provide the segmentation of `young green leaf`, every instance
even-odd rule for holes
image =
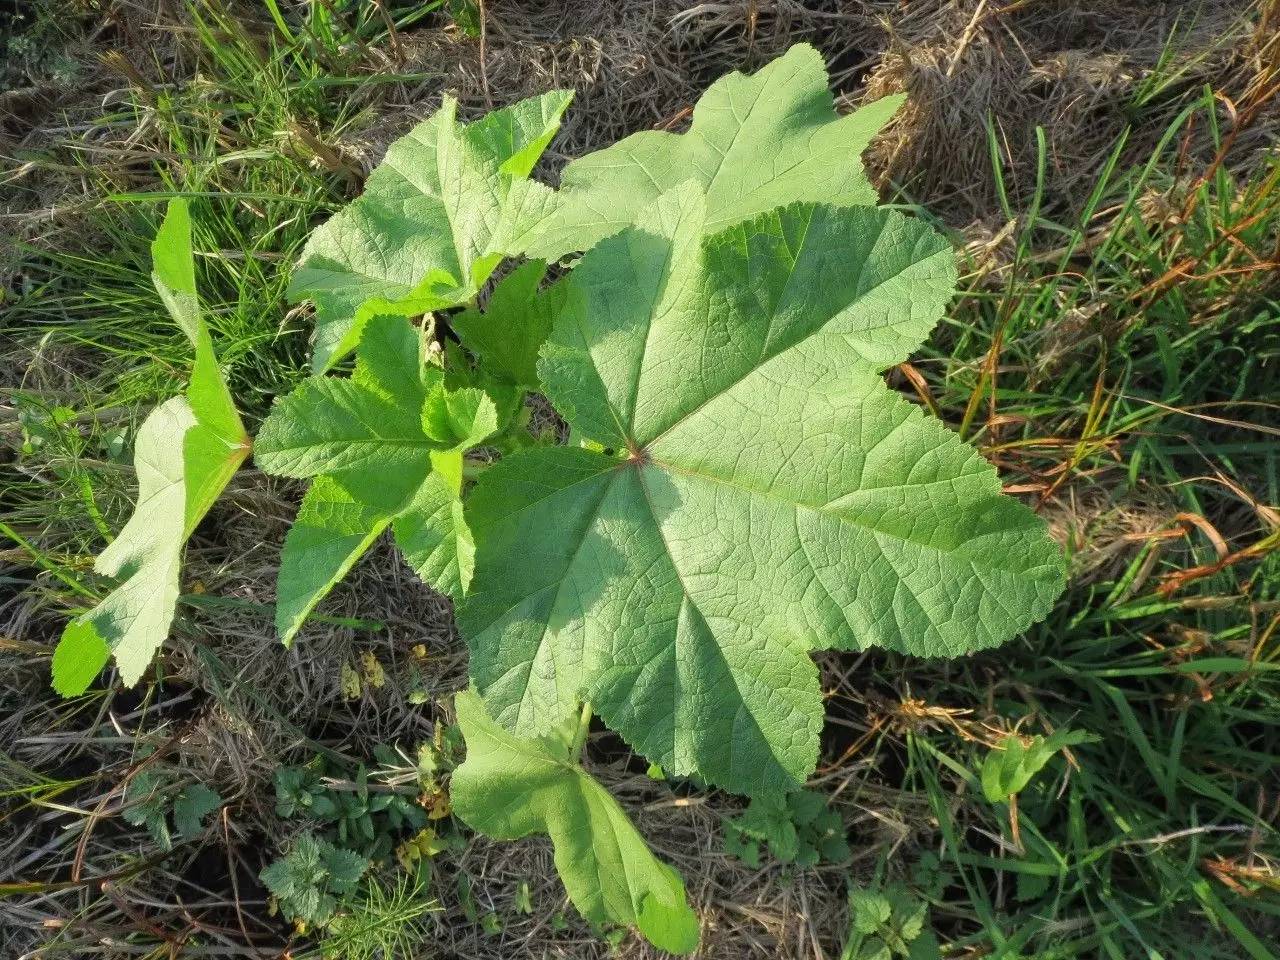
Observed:
[[[51,668],[53,689],[63,697],[76,696],[86,691],[93,680],[109,661],[111,650],[105,637],[88,621],[76,620],[67,625],[54,651]]]
[[[371,319],[359,348],[354,373],[349,382],[318,377],[313,383],[345,383],[344,389],[369,408],[393,411],[397,429],[410,438],[390,472],[379,455],[379,441],[357,440],[355,451],[331,441],[338,434],[355,438],[366,426],[351,412],[329,422],[329,446],[307,449],[304,461],[318,458],[322,449],[327,455],[326,467],[341,466],[339,475],[320,473],[306,494],[284,544],[277,579],[276,629],[283,643],[289,644],[317,604],[339,582],[413,497],[431,469],[431,444],[421,431],[420,412],[429,388],[440,381],[440,370],[423,366],[421,336],[403,317],[379,316]],[[306,384],[273,410],[258,440],[267,439],[267,456],[258,460],[267,469],[278,466],[283,446],[293,438],[318,435],[313,425],[296,419],[306,415],[308,404],[301,396]],[[386,423],[374,418],[366,425],[374,431]]]
[[[155,841],[165,850],[172,849],[172,837],[169,825],[168,811],[170,806],[169,797],[166,791],[165,776],[154,770],[146,770],[139,773],[128,782],[125,790],[122,816],[125,821],[135,826],[144,826]]]
[[[358,385],[377,394],[385,400],[413,409],[420,409],[430,389],[442,379],[443,374],[439,367],[424,363],[425,345],[422,332],[412,323],[403,317],[389,315],[370,318],[357,351],[352,378]]]
[[[767,843],[772,856],[781,863],[795,863],[802,867],[814,866],[822,860],[835,862],[847,859],[849,854],[844,825],[838,813],[829,809],[825,797],[816,791],[800,790],[787,795],[767,795],[753,798],[741,816],[727,820],[724,825],[725,850],[729,853],[738,856],[750,865],[759,865],[760,843]]]
[[[440,383],[429,393],[422,409],[422,428],[426,435],[447,450],[462,451],[479,445],[499,428],[496,406],[483,390],[473,387],[450,390]]]
[[[912,895],[905,887],[896,884],[880,889],[851,886],[848,895],[850,918],[849,937],[841,953],[841,960],[894,960],[899,957],[908,960],[924,960],[939,957],[937,942],[931,933],[925,933],[924,926],[928,908],[926,903]]]
[[[1080,730],[1060,729],[1048,737],[1032,736],[1028,745],[1017,735],[1006,736],[999,750],[994,750],[986,756],[980,773],[984,796],[991,803],[1006,802],[1014,795],[1022,791],[1059,751],[1069,747],[1098,740],[1093,734]]]
[[[330,846],[322,851],[323,862],[327,871],[330,889],[341,896],[353,892],[358,882],[368,867],[368,862],[354,851]]]
[[[883,98],[841,118],[836,114],[822,57],[811,45],[798,44],[754,74],[729,73],[711,85],[695,107],[690,131],[681,135],[657,131],[639,132],[612,146],[573,161],[565,168],[552,212],[524,238],[522,253],[552,261],[585,249],[633,222],[643,209],[664,192],[692,179],[707,193],[707,226],[718,230],[790,202],[811,201],[843,205],[876,203],[876,194],[866,178],[859,156],[903,102],[902,95]]]
[[[134,461],[140,488],[135,512],[115,540],[96,558],[95,571],[105,576],[121,577],[125,580],[97,606],[68,625],[53,659],[53,687],[64,696],[82,694],[105,663],[107,650],[115,656],[126,685],[135,684],[167,636],[175,612],[183,545],[250,451],[250,443],[221,374],[196,298],[190,220],[185,200],[174,199],[152,246],[154,283],[174,320],[192,342],[196,358],[186,396],[172,398],[153,411],[137,432]]]
[[[855,886],[851,888],[848,895],[851,917],[851,926],[859,933],[874,934],[881,926],[889,921],[892,911],[892,906],[888,898],[879,891]]]
[[[266,887],[277,899],[285,915],[313,925],[323,925],[331,919],[341,900],[351,894],[369,866],[369,862],[352,851],[336,847],[329,841],[304,832],[294,839],[285,855],[262,870],[259,876]]]
[[[465,126],[456,121],[456,101],[447,96],[438,112],[391,145],[382,164],[369,176],[364,193],[311,235],[289,285],[292,300],[312,299],[317,313],[313,368],[321,373],[356,346],[367,318],[383,312],[412,315],[465,303],[474,296],[503,255],[516,252],[511,236],[542,216],[548,199],[546,188],[531,189],[526,178],[556,130],[573,94],[567,90],[526,100]]]
[[[455,811],[470,827],[497,839],[516,839],[536,833],[549,833],[555,848],[554,860],[570,899],[586,919],[595,923],[611,922],[636,927],[654,945],[671,953],[688,953],[697,948],[699,937],[698,919],[687,904],[683,883],[675,871],[655,858],[616,801],[575,762],[565,741],[556,737],[517,739],[488,717],[479,698],[465,690],[456,696],[457,719],[467,743],[467,759],[453,774],[451,792]]]
[[[194,350],[194,363],[186,395],[196,422],[184,437],[182,445],[186,491],[185,536],[189,536],[251,450],[250,442],[219,366],[209,331],[201,315],[195,286],[190,214],[186,200],[177,197],[169,204],[165,218],[151,248],[153,263],[152,281],[174,321],[188,337]]]
[[[423,433],[420,410],[411,402],[388,399],[353,379],[321,376],[311,378],[275,405],[258,434],[255,461],[264,471],[274,475],[298,478],[367,469],[394,478],[398,486],[403,478],[424,476],[428,467],[430,451],[442,446]]]
[[[468,516],[477,544],[475,579],[458,621],[470,647],[472,677],[496,720],[522,736],[542,734],[584,700],[637,750],[675,775],[694,773],[731,790],[752,794],[792,790],[815,766],[823,708],[811,650],[878,646],[922,656],[953,656],[1002,643],[1045,614],[1063,586],[1063,560],[1040,519],[1002,491],[995,471],[977,452],[884,384],[879,372],[920,345],[952,296],[955,268],[949,245],[921,222],[877,208],[794,204],[703,239],[700,192],[690,184],[662,197],[635,226],[595,246],[569,276],[566,303],[539,364],[545,391],[579,435],[605,449],[546,448],[517,453],[488,468],[469,498]]]
[[[173,820],[176,833],[182,837],[193,837],[199,833],[203,826],[204,819],[220,807],[223,801],[219,794],[204,784],[196,783],[187,786],[180,791],[173,804]]]
[[[192,231],[187,200],[176,197],[168,206],[165,217],[152,243],[152,281],[171,317],[197,349],[207,333],[201,318],[196,285],[191,236]]]
[[[741,816],[725,823],[726,837],[733,836],[738,844],[746,838],[767,843],[772,856],[782,863],[792,863],[799,852],[799,841],[796,823],[790,815],[784,796],[775,795],[754,798]],[[747,849],[758,856],[758,851],[745,844]]]
[[[293,524],[286,536],[277,574],[276,629],[282,642],[288,646],[317,604],[347,573],[390,523],[393,515],[358,500],[332,476],[322,475],[315,479],[305,495]]]

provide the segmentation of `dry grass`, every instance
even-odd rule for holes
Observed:
[[[384,145],[430,111],[441,88],[453,92],[471,115],[556,86],[573,86],[578,99],[544,165],[549,168],[636,131],[680,121],[708,83],[730,69],[752,70],[801,40],[822,50],[846,104],[899,92],[909,93],[909,106],[867,155],[873,167],[956,225],[1004,223],[991,173],[987,125],[993,123],[1002,160],[1009,173],[1009,201],[1020,210],[1031,195],[1036,165],[1036,126],[1046,131],[1049,178],[1045,210],[1060,213],[1074,210],[1117,136],[1141,112],[1142,124],[1130,144],[1131,157],[1145,158],[1175,110],[1145,109],[1154,101],[1176,101],[1171,92],[1194,90],[1207,83],[1240,109],[1264,91],[1256,85],[1277,57],[1275,32],[1251,16],[1255,2],[1232,0],[1187,4],[1094,0],[1000,3],[971,0],[868,0],[856,3],[802,3],[790,1],[606,3],[599,0],[555,0],[537,5],[490,3],[485,46],[451,31],[413,33],[402,43],[403,66],[441,70],[441,84],[408,92],[409,104],[391,105],[380,124],[363,134],[358,147],[367,168],[377,161]],[[1273,142],[1279,114],[1272,105],[1267,122],[1254,124],[1232,157],[1245,170]]]

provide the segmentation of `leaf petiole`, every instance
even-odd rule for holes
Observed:
[[[583,703],[579,718],[570,747],[570,756],[574,758],[576,762],[581,763],[582,755],[590,728],[593,715],[591,702],[589,700]]]

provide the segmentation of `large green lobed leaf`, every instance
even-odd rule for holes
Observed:
[[[521,253],[551,261],[584,249],[627,226],[662,193],[692,179],[702,186],[707,198],[707,224],[710,229],[722,228],[793,201],[818,201],[844,205],[875,204],[877,195],[865,176],[859,154],[902,104],[903,95],[887,96],[843,117],[837,116],[821,55],[809,44],[798,44],[754,74],[729,73],[712,84],[696,104],[689,132],[682,134],[646,130],[568,164],[549,214],[520,236]]]
[[[495,719],[521,736],[545,734],[584,699],[638,751],[675,774],[694,773],[738,793],[769,793],[795,787],[815,766],[823,709],[812,650],[880,647],[921,656],[953,656],[1003,643],[1046,613],[1064,584],[1061,554],[1034,513],[1002,493],[996,472],[975,450],[885,385],[879,373],[922,343],[954,292],[955,266],[949,244],[922,223],[880,208],[793,204],[707,236],[705,195],[692,183],[665,194],[633,226],[597,244],[574,270],[539,370],[546,393],[580,436],[604,449],[551,448],[515,454],[486,471],[467,504],[477,548],[475,578],[458,620],[472,652],[472,677]]]
[[[590,922],[632,925],[659,948],[674,953],[690,953],[699,942],[698,919],[687,903],[684,887],[677,872],[654,857],[616,800],[574,760],[565,737],[553,735],[530,740],[514,737],[486,715],[481,699],[465,690],[456,697],[457,719],[467,744],[467,759],[452,775],[450,793],[455,812],[471,827],[497,839],[516,839],[537,833],[548,834],[553,842],[555,864],[573,904]]]
[[[515,238],[544,217],[549,191],[531,184],[526,177],[553,136],[573,95],[567,91],[557,91],[518,103],[465,126],[456,121],[456,101],[447,96],[439,111],[389,147],[385,158],[369,177],[363,194],[311,234],[288,290],[293,300],[310,299],[315,305],[314,369],[321,373],[357,346],[366,320],[378,314],[396,313],[407,316],[464,304],[472,299],[504,254],[517,252]]]

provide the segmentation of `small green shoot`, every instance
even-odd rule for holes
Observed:
[[[334,915],[324,930],[319,953],[325,960],[394,960],[413,956],[425,946],[430,934],[425,917],[439,908],[429,895],[424,873],[405,871],[389,882],[368,875],[356,893],[344,899],[341,910]]]
[[[1005,738],[999,749],[989,753],[983,763],[980,776],[984,797],[992,804],[1008,802],[1025,788],[1056,754],[1072,746],[1097,741],[1098,737],[1085,731],[1061,729],[1047,737],[1036,735],[1026,738],[1013,734]]]

